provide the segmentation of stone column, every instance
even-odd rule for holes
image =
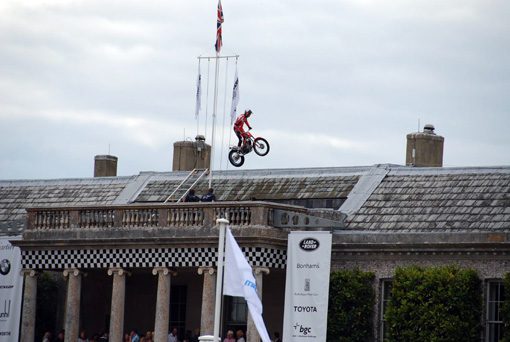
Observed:
[[[121,268],[110,268],[108,271],[108,275],[113,276],[112,299],[111,306],[109,340],[112,341],[122,341],[123,337],[124,323],[125,292],[126,282],[126,275],[131,275],[131,273]],[[67,330],[66,335],[67,337]]]
[[[260,342],[260,337],[257,330],[250,313],[248,314],[247,329],[246,334],[247,342]],[[263,273],[268,274],[270,272],[268,268],[260,267],[254,267],[253,269],[257,286],[257,292],[260,299],[262,302],[263,280],[263,276],[262,278]]]
[[[171,274],[176,276],[176,273],[165,267],[155,267],[152,271],[153,275],[158,275],[157,301],[156,306],[154,335],[156,336],[155,342],[167,342],[169,331],[169,308],[170,296]]]
[[[66,269],[63,271],[64,277],[68,278],[68,284],[66,304],[65,333],[65,342],[75,342],[76,339],[79,333],[80,311],[80,306],[81,284],[82,275],[86,276],[86,274],[77,269],[73,268],[74,269]]]
[[[35,338],[35,329],[36,311],[37,289],[37,277],[41,274],[33,270],[23,270],[19,276],[24,276],[24,282],[23,305],[22,312],[21,331],[21,335],[20,342],[33,342]]]
[[[198,272],[200,275],[204,274],[202,300],[201,319],[200,331],[201,335],[213,335],[214,325],[214,313],[216,278],[216,270],[212,267],[199,267]]]

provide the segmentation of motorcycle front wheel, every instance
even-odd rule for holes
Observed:
[[[263,138],[257,138],[254,140],[254,144],[253,147],[256,154],[260,156],[264,156],[267,155],[270,149],[269,143]]]
[[[233,150],[232,149],[229,153],[229,160],[232,165],[236,167],[239,167],[243,165],[245,160],[244,156],[239,153],[239,151]]]

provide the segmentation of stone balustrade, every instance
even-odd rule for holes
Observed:
[[[302,207],[257,201],[248,202],[183,203],[173,204],[131,205],[114,206],[35,208],[27,209],[28,216],[27,231],[82,229],[133,228],[184,227],[198,227],[209,228],[215,226],[216,218],[227,218],[232,226],[253,226],[274,227],[274,209],[298,213],[306,213],[307,209]]]

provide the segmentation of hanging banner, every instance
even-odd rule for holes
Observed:
[[[19,275],[21,271],[21,253],[19,248],[11,245],[9,240],[17,240],[21,237],[1,237],[0,240],[0,342],[7,342],[18,341],[20,318],[22,302],[23,277]]]
[[[200,109],[201,109],[201,97],[202,93],[201,84],[201,76],[200,65],[199,63],[198,70],[198,74],[196,84],[197,88],[196,99],[195,118],[196,119],[198,118]]]
[[[330,269],[332,236],[330,232],[299,231],[290,233],[288,239],[284,320],[283,341],[290,342],[302,341],[313,342],[326,342]]]
[[[236,68],[234,81],[233,92],[232,101],[231,112],[230,117],[231,115],[231,126],[233,125],[235,121],[237,116],[236,112],[237,106],[239,102],[240,97],[239,88],[239,81],[238,77],[237,62],[236,64]]]

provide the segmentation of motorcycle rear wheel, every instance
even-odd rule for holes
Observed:
[[[238,151],[234,150],[231,150],[228,155],[230,163],[234,166],[237,167],[239,167],[243,165],[245,160],[244,156]]]
[[[253,148],[256,154],[260,156],[264,156],[267,155],[270,149],[269,143],[268,143],[266,139],[262,138],[256,138],[254,141]]]

